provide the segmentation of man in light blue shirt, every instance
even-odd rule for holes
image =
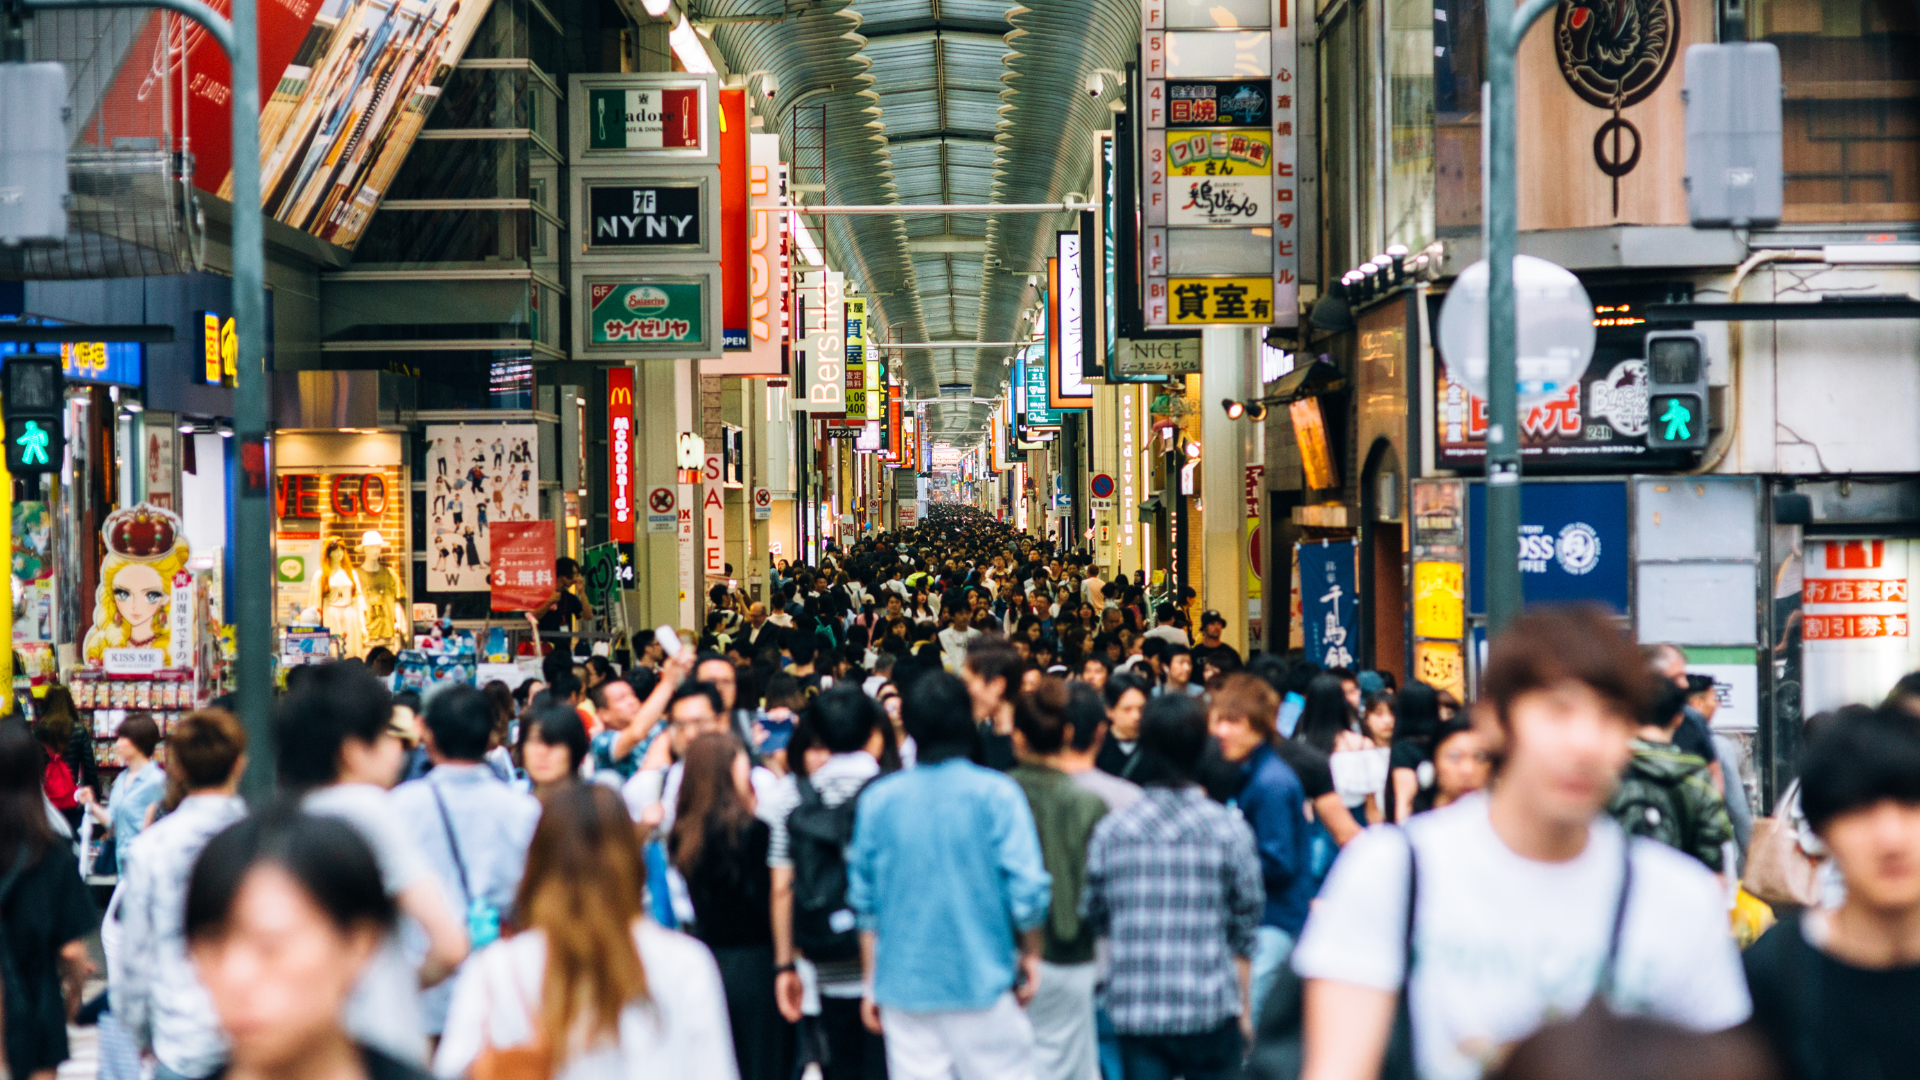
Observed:
[[[876,780],[862,796],[848,854],[848,904],[859,919],[868,986],[861,1013],[869,1029],[885,1034],[889,1075],[896,1080],[991,1076],[999,1080],[1031,1080],[1033,1035],[1023,1008],[1039,986],[1041,934],[1052,889],[1029,806],[1017,782],[966,760],[975,737],[972,704],[966,685],[953,675],[933,671],[913,683],[904,715],[918,749],[919,767]]]
[[[457,911],[464,912],[470,943],[476,952],[501,934],[502,924],[509,918],[541,807],[536,799],[499,781],[484,761],[493,724],[493,707],[484,693],[468,684],[443,688],[428,701],[425,717],[429,749],[436,766],[425,777],[397,786],[391,800],[397,815]],[[421,1009],[428,1035],[439,1035],[444,1025],[453,979],[421,991]],[[424,951],[425,936],[410,928],[410,951]]]

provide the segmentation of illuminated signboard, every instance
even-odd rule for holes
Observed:
[[[69,381],[87,382],[136,387],[142,386],[144,369],[144,346],[136,343],[116,342],[50,343],[19,343],[0,341],[0,364],[8,355],[25,354],[61,357],[63,377]],[[13,320],[0,320],[0,337],[4,337],[6,323]],[[52,320],[39,320],[33,325],[59,325]]]
[[[609,508],[610,539],[619,543],[634,542],[633,468],[634,374],[632,367],[621,366],[608,369],[608,471],[611,493]]]

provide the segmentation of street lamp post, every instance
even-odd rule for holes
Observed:
[[[1490,274],[1488,297],[1488,426],[1486,444],[1485,602],[1490,632],[1498,632],[1520,613],[1523,603],[1519,556],[1521,455],[1517,384],[1517,333],[1513,263],[1517,241],[1517,190],[1515,78],[1517,51],[1527,29],[1559,0],[1524,0],[1518,7],[1497,0],[1487,5],[1486,170],[1487,177],[1484,236]]]
[[[271,728],[272,564],[267,496],[268,393],[265,368],[264,229],[260,195],[258,45],[256,0],[231,0],[231,21],[200,0],[17,0],[30,10],[154,7],[174,11],[200,24],[228,55],[231,67],[231,122],[233,306],[237,343],[234,427],[239,445],[228,472],[237,507],[236,546],[232,560],[236,621],[236,673],[238,710],[249,736],[245,795],[255,800],[272,794],[276,762]]]

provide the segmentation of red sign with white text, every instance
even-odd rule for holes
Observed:
[[[490,527],[490,575],[491,611],[528,611],[538,608],[552,596],[555,588],[556,541],[553,521],[493,521]]]
[[[722,89],[719,94],[720,141],[720,187],[722,314],[725,350],[751,350],[750,323],[751,315],[749,152],[746,89]]]
[[[608,368],[608,441],[609,455],[608,472],[611,497],[609,508],[610,540],[619,543],[632,543],[635,538],[633,484],[633,430],[634,418],[633,395],[634,371],[628,367]]]

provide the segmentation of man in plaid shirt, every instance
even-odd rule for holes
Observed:
[[[1127,1078],[1184,1077],[1188,1080],[1221,1080],[1238,1075],[1248,1028],[1249,971],[1265,897],[1254,837],[1241,815],[1211,801],[1192,780],[1207,744],[1206,714],[1199,702],[1183,695],[1154,697],[1142,715],[1140,741],[1148,766],[1165,778],[1148,784],[1137,802],[1100,820],[1090,842],[1083,904],[1093,932],[1109,941],[1112,956],[1105,1003],[1119,1037]]]

